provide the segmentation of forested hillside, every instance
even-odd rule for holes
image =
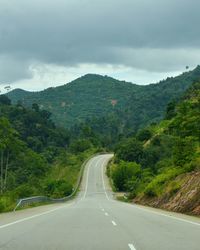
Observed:
[[[165,208],[171,210],[196,214],[200,214],[200,130],[200,82],[192,85],[189,89],[179,101],[169,103],[166,112],[164,120],[157,124],[154,124],[138,131],[136,135],[120,142],[115,150],[115,161],[108,170],[108,174],[112,179],[114,187],[119,191],[129,192],[129,199],[133,199],[137,202],[148,205]]]
[[[105,150],[112,150],[115,146],[115,160],[108,172],[116,190],[130,193],[129,198],[141,203],[161,207],[169,208],[170,199],[175,199],[188,180],[196,184],[193,191],[191,184],[188,188],[191,202],[190,208],[185,205],[178,207],[175,201],[173,210],[177,211],[198,213],[199,181],[198,183],[200,159],[199,152],[200,130],[199,126],[200,122],[200,66],[194,70],[173,78],[169,78],[157,84],[152,84],[145,86],[141,86],[116,80],[107,76],[103,77],[98,75],[87,75],[61,87],[52,88],[39,92],[33,93],[21,90],[15,90],[7,94],[13,101],[4,95],[0,96],[0,190],[0,211],[11,210],[18,198],[37,195],[45,195],[53,197],[62,197],[71,193],[76,182],[80,169],[81,163],[89,156],[95,152]]]
[[[21,90],[15,90],[7,94],[14,104],[19,101],[26,106],[31,107],[32,103],[38,103],[41,108],[52,112],[54,121],[58,124],[64,127],[69,127],[84,121],[88,118],[95,117],[99,117],[113,112],[116,108],[123,109],[131,95],[132,89],[139,89],[142,87],[129,83],[121,82],[106,76],[94,75],[88,74],[72,82],[62,86],[53,88],[50,88],[40,92],[32,93]]]
[[[128,134],[150,123],[158,121],[163,118],[165,108],[170,100],[179,98],[180,96],[192,83],[200,78],[200,65],[194,71],[186,72],[179,76],[174,78],[172,77],[162,81],[157,84],[152,84],[144,86],[138,85],[116,80],[107,76],[94,75],[90,74],[84,76],[72,82],[62,86],[53,88],[50,88],[40,92],[29,92],[17,89],[7,94],[14,104],[18,102],[30,108],[33,103],[37,103],[41,109],[49,110],[52,114],[52,118],[56,124],[65,127],[70,127],[84,122],[87,120],[92,121],[93,119],[95,124],[93,127],[98,130],[96,122],[98,118],[102,129],[107,132],[109,130],[110,124],[114,124],[117,120],[117,128],[118,134],[124,133]],[[109,116],[108,126],[106,120]],[[112,136],[112,130],[108,132]]]
[[[6,96],[0,95],[0,212],[9,210],[14,208],[17,199],[37,195],[45,195],[56,198],[68,195],[72,192],[73,187],[76,183],[81,165],[85,159],[97,150],[90,140],[82,139],[76,140],[71,137],[69,131],[55,126],[51,119],[51,114],[45,110],[40,110],[38,104],[33,104],[31,109],[28,109],[19,104],[17,105],[11,105],[11,101]]]

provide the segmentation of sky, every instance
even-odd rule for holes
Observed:
[[[0,89],[2,93],[5,86],[9,85],[13,88],[21,88],[33,91],[41,90],[48,87],[62,85],[88,73],[93,73],[111,76],[118,79],[140,84],[145,84],[157,82],[169,76],[175,76],[185,71],[187,65],[192,69],[200,63],[200,34],[199,30],[200,18],[200,0],[69,0],[0,0]]]

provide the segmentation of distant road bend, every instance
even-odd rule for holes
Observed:
[[[166,212],[160,210],[119,202],[114,200],[105,175],[105,167],[112,155],[106,154],[94,157],[88,163],[85,170],[80,193],[76,199],[63,204],[56,204],[38,207],[0,215],[0,249],[11,250],[42,250],[46,249],[51,250],[137,250],[200,250],[200,219],[193,217]]]

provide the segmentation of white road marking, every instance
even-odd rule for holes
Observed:
[[[136,248],[132,245],[134,244],[128,244],[129,248],[132,250],[136,250]]]
[[[184,219],[169,215],[159,212],[154,211],[144,208],[142,208],[138,206],[134,206],[135,208],[151,213],[166,217],[177,220],[184,222],[185,222],[195,225],[200,226],[200,223],[193,222],[188,220]]]
[[[112,223],[114,226],[118,226],[117,225],[115,221],[112,221]]]
[[[105,216],[108,216],[108,213],[105,213]]]
[[[19,223],[33,219],[44,215],[49,214],[56,211],[64,208],[69,206],[73,204],[73,203],[60,207],[56,208],[42,213],[38,214],[28,217],[18,220],[15,221],[7,224],[1,225],[0,228],[1,229],[14,225]]]
[[[81,200],[84,199],[85,199],[87,192],[88,188],[89,174],[90,168],[95,158],[93,158],[90,162],[87,170],[86,185],[85,192]],[[99,159],[95,165],[95,166],[99,163]]]
[[[103,187],[107,200],[110,200],[106,191],[104,179],[103,174],[104,176],[104,165],[107,160],[106,158],[103,162],[102,167],[102,179]]]
[[[103,212],[106,210],[102,209]]]

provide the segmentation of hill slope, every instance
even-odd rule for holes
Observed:
[[[21,90],[14,90],[8,94],[9,98],[15,103],[19,100],[26,106],[30,106],[34,103],[40,104],[40,107],[52,112],[54,120],[60,125],[67,127],[78,123],[90,117],[106,115],[111,112],[116,108],[123,109],[131,95],[132,91],[135,89],[140,89],[140,87],[132,84],[128,83],[121,82],[106,76],[92,75],[86,75],[72,82],[62,86],[54,88],[50,88],[40,92],[24,92]]]
[[[35,104],[31,110],[20,105],[11,105],[8,97],[0,94],[0,212],[13,210],[16,204],[17,199],[33,196],[44,195],[57,198],[69,195],[76,184],[82,162],[96,150],[90,141],[83,140],[71,141],[70,134],[66,129],[56,127],[50,118],[50,112],[41,109]]]
[[[193,84],[177,104],[169,104],[167,110],[165,119],[158,124],[152,125],[144,129],[139,131],[135,138],[129,138],[121,142],[116,149],[116,160],[111,169],[110,173],[114,184],[117,190],[123,191],[127,191],[131,193],[131,198],[135,198],[135,202],[176,211],[196,214],[200,215],[200,123],[200,82]]]
[[[38,103],[40,107],[52,112],[54,121],[61,126],[69,127],[84,121],[89,118],[104,117],[111,113],[113,113],[121,118],[121,128],[129,129],[133,130],[152,122],[160,120],[163,116],[165,108],[168,103],[171,99],[178,98],[190,85],[193,82],[200,78],[200,68],[199,66],[194,70],[186,73],[174,78],[169,78],[157,84],[152,84],[145,86],[140,86],[138,85],[116,80],[106,76],[88,74],[72,82],[65,85],[53,88],[50,88],[40,92],[30,92],[19,90],[14,90],[8,93],[9,98],[15,103],[20,100],[24,106],[30,106],[34,103]]]

